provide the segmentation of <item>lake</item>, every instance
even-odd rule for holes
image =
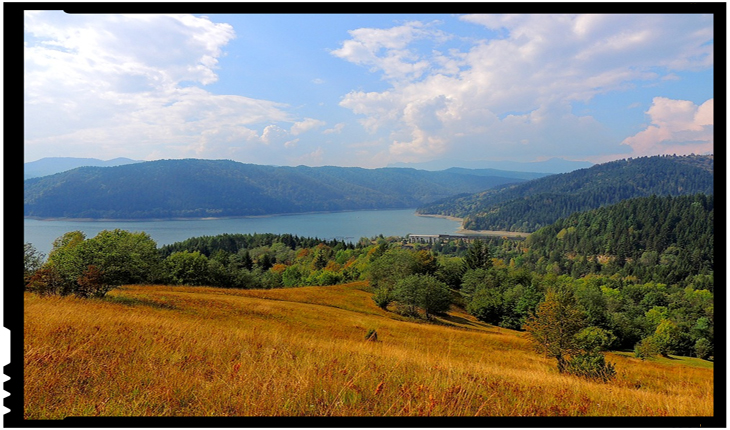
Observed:
[[[78,230],[84,232],[87,238],[91,238],[103,230],[112,230],[117,228],[134,232],[146,231],[157,243],[158,247],[198,236],[209,236],[227,233],[267,233],[282,234],[287,233],[303,237],[316,237],[322,239],[337,239],[355,243],[362,237],[372,238],[381,234],[385,236],[405,236],[409,234],[454,234],[461,226],[459,221],[432,217],[423,217],[415,215],[415,209],[402,209],[400,210],[377,210],[325,213],[290,214],[265,217],[252,217],[217,219],[167,220],[139,221],[84,221],[24,219],[24,242],[30,242],[38,251],[47,255],[50,251],[54,240],[67,232]]]

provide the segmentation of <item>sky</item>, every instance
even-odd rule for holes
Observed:
[[[532,162],[556,158],[597,163],[626,158],[663,154],[713,153],[713,15],[692,14],[599,14],[577,15],[551,14],[485,15],[457,14],[249,14],[167,15],[67,14],[61,11],[26,11],[24,21],[24,162],[50,157],[129,158],[139,160],[192,158],[225,159],[258,164],[285,165],[383,167],[397,163],[424,163],[436,160]]]

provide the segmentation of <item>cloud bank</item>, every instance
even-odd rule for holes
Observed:
[[[635,154],[639,156],[661,154],[701,154],[714,152],[714,99],[710,99],[699,106],[690,101],[676,100],[660,97],[656,97],[646,114],[650,117],[651,124],[644,130],[624,140],[622,144],[630,146]]]
[[[25,149],[31,152],[52,146],[68,156],[89,156],[88,146],[92,144],[109,155],[139,157],[140,153],[146,159],[187,157],[234,158],[242,152],[265,146],[273,141],[271,125],[280,122],[294,123],[290,134],[297,135],[322,125],[322,121],[308,118],[297,123],[285,104],[235,95],[212,94],[203,87],[217,81],[218,59],[225,54],[223,49],[236,35],[229,24],[211,22],[208,18],[188,15],[71,15],[46,11],[25,13],[26,44],[25,51]]]
[[[526,154],[541,154],[545,156],[596,156],[612,151],[622,152],[619,143],[599,121],[589,115],[581,115],[573,111],[574,103],[587,103],[597,96],[655,82],[665,78],[676,78],[672,71],[701,70],[712,66],[712,20],[708,16],[634,15],[465,15],[462,20],[484,28],[493,36],[473,41],[469,49],[448,48],[444,45],[446,36],[431,25],[413,22],[387,29],[363,28],[349,32],[352,38],[331,54],[380,74],[392,86],[384,91],[350,91],[339,104],[361,116],[360,124],[371,133],[388,130],[390,157],[407,161],[417,161],[448,152],[457,152],[478,158],[508,157],[517,145]],[[637,151],[650,151],[647,133],[623,142]],[[665,123],[657,128],[674,139],[690,138]],[[418,54],[410,45],[430,41],[434,47],[430,52]],[[655,100],[656,118],[665,118],[658,111],[670,103]]]

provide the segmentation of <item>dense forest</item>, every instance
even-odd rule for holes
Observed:
[[[531,250],[526,258],[536,263],[541,259],[541,263],[558,272],[572,274],[575,278],[598,271],[601,259],[610,267],[604,269],[645,280],[668,283],[678,283],[694,276],[712,273],[714,262],[714,199],[712,195],[699,194],[689,196],[636,198],[591,211],[574,214],[539,230],[528,237],[525,246]]]
[[[281,167],[246,164],[225,160],[185,159],[152,161],[112,167],[82,167],[57,174],[24,180],[24,215],[45,218],[51,217],[132,219],[153,218],[251,216],[302,212],[402,208],[413,208],[445,197],[467,192],[476,192],[496,186],[525,181],[513,176],[489,176],[480,171],[472,174],[462,170],[433,172],[399,168],[370,169],[334,167]]]
[[[456,216],[464,219],[463,227],[472,230],[498,230],[531,232],[574,213],[597,208],[635,197],[713,193],[713,156],[658,156],[614,161],[575,171],[532,180],[518,184],[506,185],[474,194],[451,197],[419,208],[418,213]]]

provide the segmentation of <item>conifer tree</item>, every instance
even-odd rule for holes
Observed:
[[[490,256],[488,245],[483,243],[480,239],[475,239],[474,241],[467,251],[464,258],[464,271],[479,269],[488,269],[491,267],[492,263]]]

